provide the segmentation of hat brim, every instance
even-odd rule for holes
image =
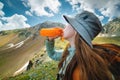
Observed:
[[[83,25],[74,18],[73,18],[63,15],[64,19],[76,30],[86,43],[91,47],[93,47],[91,41],[92,41],[89,34],[85,29]]]

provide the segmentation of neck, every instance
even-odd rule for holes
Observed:
[[[75,47],[75,36],[72,37],[68,39],[68,40],[70,44],[71,47]]]

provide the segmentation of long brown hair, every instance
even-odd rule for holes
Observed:
[[[79,66],[79,70],[80,74],[79,77],[80,75],[80,80],[112,80],[112,77],[107,65],[105,63],[103,59],[101,59],[103,58],[99,56],[98,53],[101,53],[97,50],[94,50],[94,47],[93,49],[86,44],[88,43],[85,43],[85,42],[77,32],[75,39],[75,47],[76,49],[75,54],[72,59],[71,61],[68,65],[66,70],[65,75],[63,80],[73,80],[73,72],[76,67]],[[63,61],[64,61],[69,53],[67,49],[68,47],[65,49],[65,53],[64,51],[62,59],[60,62],[58,66],[59,68],[59,70],[62,66]]]

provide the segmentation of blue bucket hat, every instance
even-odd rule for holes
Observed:
[[[92,41],[100,32],[103,28],[100,21],[99,20],[93,13],[86,11],[82,11],[84,12],[80,13],[73,17],[69,17],[65,15],[63,15],[63,16],[68,23],[75,29],[84,40],[92,49],[93,45],[92,47]]]

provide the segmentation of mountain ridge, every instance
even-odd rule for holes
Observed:
[[[120,17],[118,18],[116,18],[109,22],[108,24],[104,25],[104,31],[101,33],[108,35],[109,37],[114,36],[120,36]]]
[[[64,27],[64,24],[56,22],[47,21],[42,23],[41,23],[29,28],[20,29],[4,31],[0,31],[0,61],[0,77],[5,77],[7,73],[7,76],[10,76],[29,60],[31,60],[35,54],[39,53],[40,49],[44,46],[44,40],[46,39],[45,37],[41,37],[39,34],[40,29],[42,28],[59,27],[57,26]],[[102,34],[107,34],[110,38],[112,34],[113,35],[120,36],[120,30],[119,32],[120,27],[119,24],[120,26],[120,18],[116,18],[118,19],[114,19],[114,20],[109,22],[108,24],[104,25],[104,32],[103,30]],[[15,68],[15,62],[17,66]],[[9,68],[12,67],[12,69]],[[10,67],[7,66],[9,65]],[[8,71],[10,72],[7,72]]]
[[[44,43],[45,37],[41,37],[39,34],[40,29],[44,27],[45,27],[60,26],[62,25],[63,28],[63,24],[54,22],[47,22],[49,21],[42,23],[32,27],[28,28],[12,30],[2,31],[0,31],[0,40],[1,38],[0,43],[0,77],[10,76],[11,75],[23,65],[29,60],[31,60],[35,54],[37,54],[44,45]]]

